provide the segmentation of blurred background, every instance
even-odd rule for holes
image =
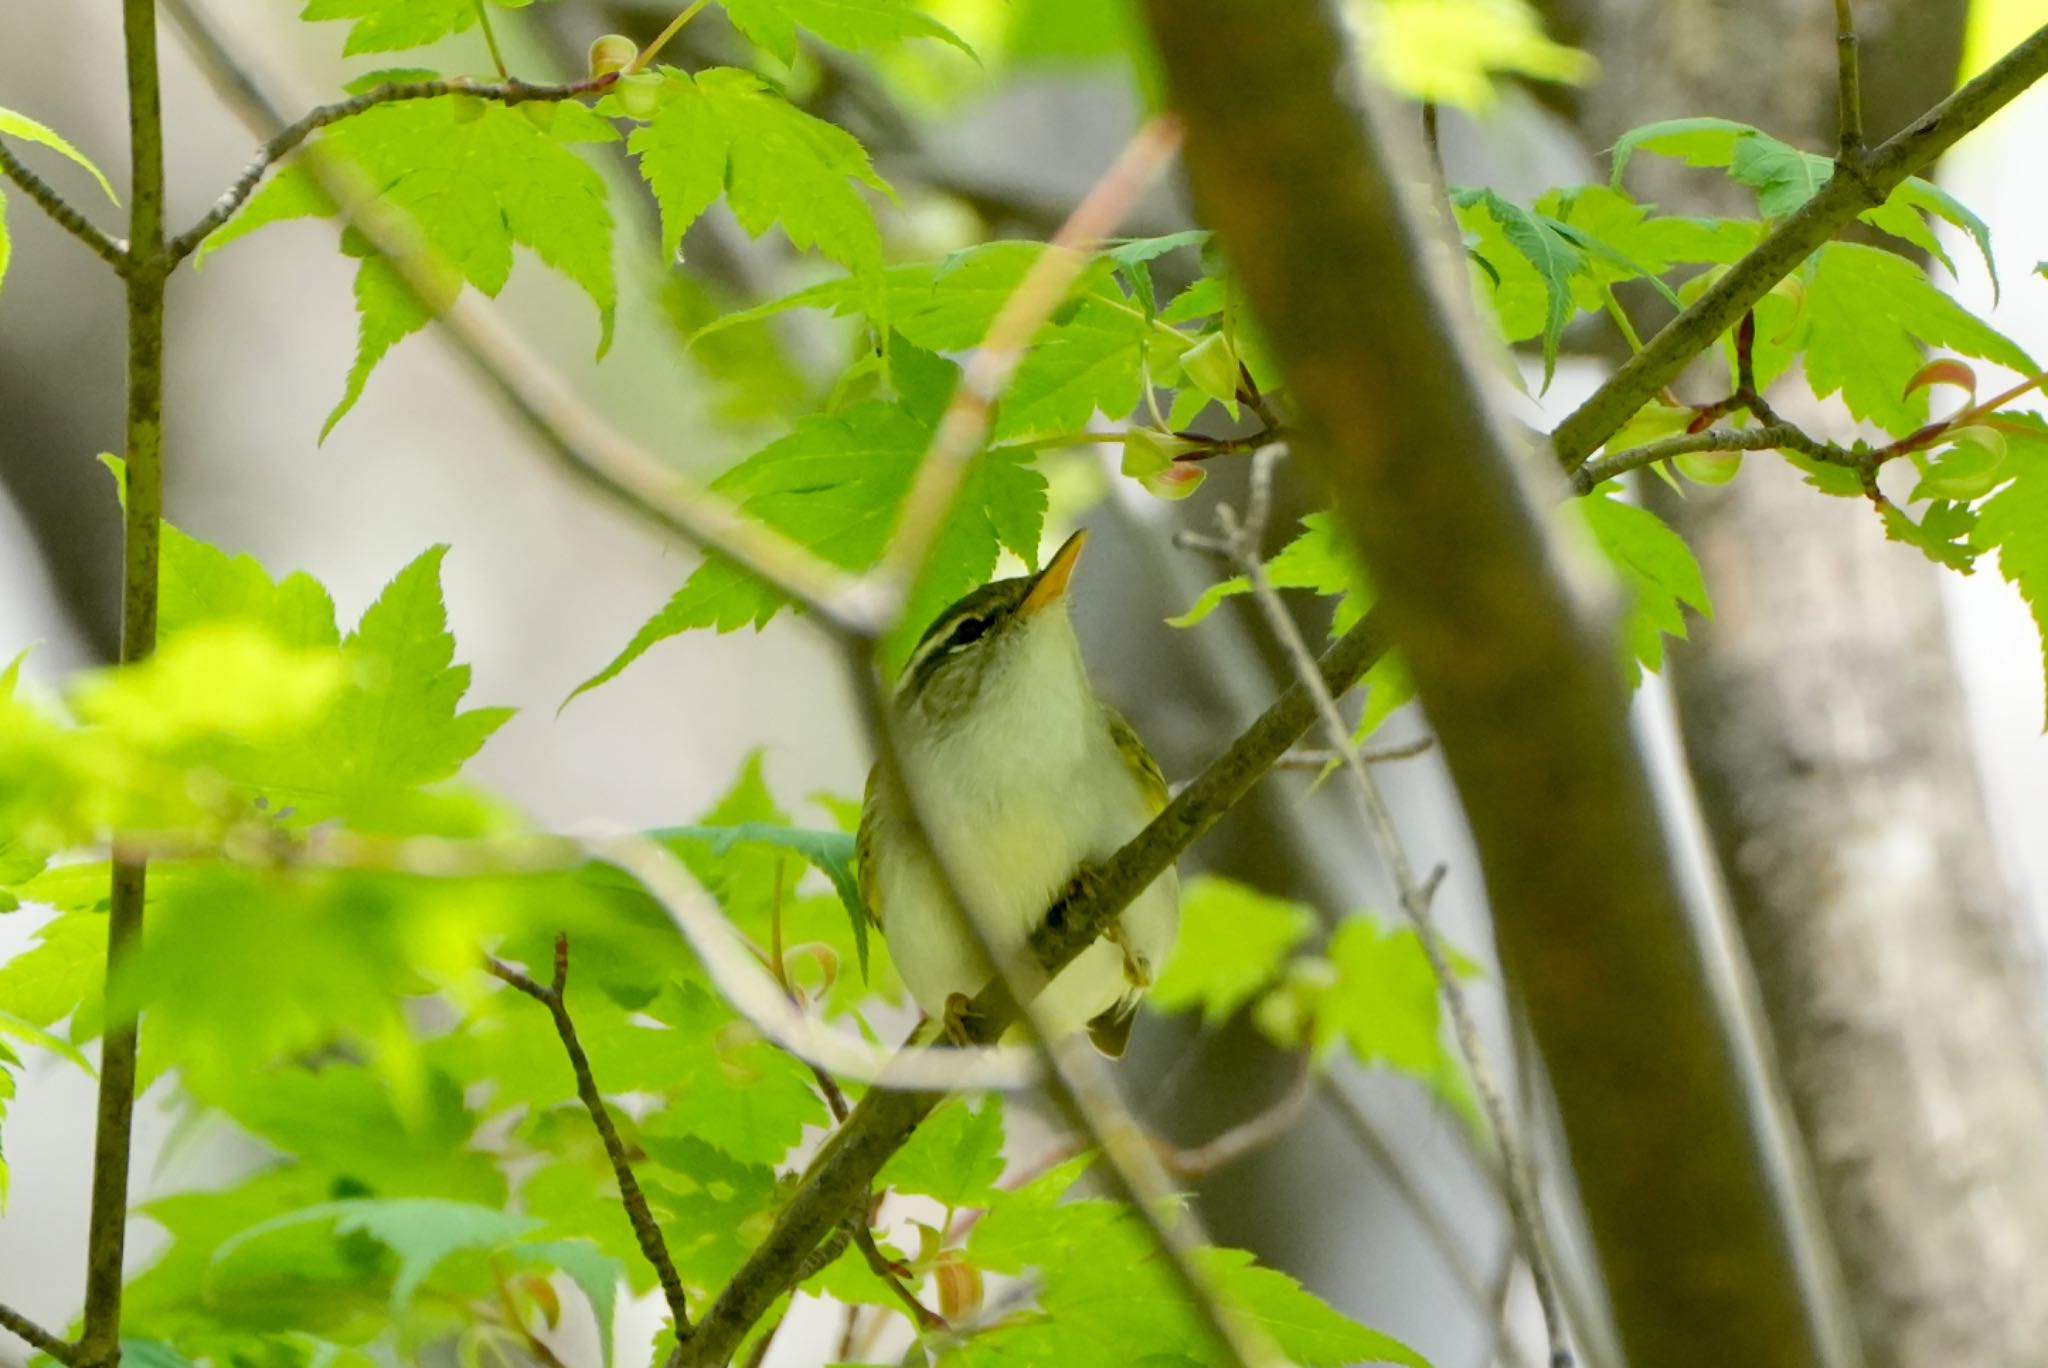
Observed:
[[[821,639],[787,616],[760,634],[688,634],[659,646],[596,696],[560,706],[680,584],[695,560],[562,473],[432,329],[405,343],[323,444],[318,429],[354,353],[351,272],[327,224],[305,221],[267,230],[175,281],[171,298],[167,514],[196,535],[330,585],[345,622],[419,549],[445,541],[448,607],[478,702],[519,708],[469,770],[551,827],[673,825],[704,809],[757,748],[779,794],[857,794],[868,764],[838,670]],[[1495,1362],[1489,1302],[1503,1301],[1526,1343],[1533,1315],[1487,1181],[1438,1106],[1400,1079],[1355,1077],[1278,1146],[1207,1181],[1203,1209],[1219,1239],[1255,1248],[1346,1310],[1449,1366]],[[0,659],[35,641],[24,675],[44,687],[107,658],[114,642],[119,518],[96,453],[119,445],[122,300],[104,267],[14,196],[7,209],[15,256],[0,299]],[[852,68],[820,72],[812,107],[858,131],[903,195],[892,252],[929,257],[977,236],[1043,236],[1123,145],[1143,107],[1129,62],[1092,57],[1080,38],[1000,54],[973,79],[940,61],[881,80]],[[840,357],[837,333],[800,318],[777,330],[788,383],[739,391],[683,346],[677,324],[789,289],[809,269],[713,213],[671,267],[621,194],[619,337],[601,364],[589,304],[545,271],[516,270],[500,313],[617,424],[667,459],[708,478],[779,431]],[[1207,565],[1169,547],[1173,528],[1207,526],[1214,502],[1240,493],[1228,469],[1189,504],[1160,505],[1114,474],[1114,447],[1066,456],[1054,480],[1054,538],[1079,516],[1097,532],[1079,588],[1079,627],[1098,677],[1178,780],[1190,776],[1271,696],[1277,673],[1249,612],[1185,634],[1164,625],[1211,577]],[[1996,875],[2036,934],[2048,892],[2048,760],[2039,641],[2016,592],[1992,572],[1940,578],[1924,649],[1951,660],[1964,699],[1966,781],[1981,784]],[[0,1290],[10,1304],[60,1325],[70,1313],[83,1264],[91,1086],[52,1065],[28,1071],[5,1137],[16,1186],[0,1224]],[[0,9],[0,100],[59,129],[117,179],[126,158],[114,6],[19,0]],[[1938,179],[1990,222],[2007,289],[1993,320],[2036,354],[2048,354],[2042,281],[2027,274],[2048,249],[2048,186],[2026,166],[2048,142],[2048,93],[2021,99],[1944,164]],[[1368,855],[1298,777],[1275,776],[1187,861],[1336,908],[1390,905]],[[1576,94],[1508,84],[1485,116],[1447,118],[1443,145],[1451,179],[1524,199],[1552,185],[1602,179],[1604,76]],[[1200,1036],[1148,1019],[1123,1081],[1166,1134],[1199,1141],[1268,1102],[1288,1081],[1248,1030]],[[168,27],[166,100],[174,224],[195,218],[243,166],[256,141]],[[296,112],[373,64],[338,60],[338,34],[271,2],[212,0],[207,9],[272,99]],[[1439,913],[1453,942],[1488,960],[1480,888],[1447,779],[1428,755],[1387,770],[1389,790],[1416,858],[1449,865]],[[566,1],[499,15],[514,69],[548,80],[573,72],[590,37],[611,29],[639,32],[667,11]],[[1638,700],[1639,730],[1661,770],[1704,906],[1720,896],[1663,684],[1652,680]],[[137,1195],[174,1190],[256,1161],[256,1152],[219,1136],[175,1137],[160,1105],[145,1128]],[[1923,66],[1980,64],[2048,17],[2048,3],[1942,8],[1946,47],[1921,50]],[[1665,22],[1654,0],[1551,5],[1560,35],[1603,56]],[[1561,412],[1603,375],[1602,339],[1588,335],[1530,422]],[[1361,1125],[1390,1150],[1347,1205],[1326,1201],[1332,1167],[1354,1174]],[[1171,187],[1142,206],[1132,232],[1183,227],[1188,210]],[[1825,509],[1887,563],[1917,553],[1885,543],[1865,510]],[[688,30],[692,59],[730,58],[736,41],[709,16]],[[1797,142],[1802,132],[1726,99],[1708,107],[1640,110],[1750,118]],[[1502,1002],[1479,995],[1496,1061],[1516,1055]],[[1832,70],[1768,55],[1777,77],[1831,92]],[[36,914],[0,916],[0,959],[27,943]],[[1959,250],[1964,299],[1988,310],[1989,281]],[[1000,32],[1010,6],[961,3],[947,8]],[[91,184],[57,164],[49,176],[83,204]],[[1820,618],[1777,623],[1789,635],[1837,631]],[[1421,718],[1402,715],[1384,737],[1423,736]],[[807,1362],[803,1344],[788,1338],[772,1362]],[[477,53],[433,54],[457,70]]]

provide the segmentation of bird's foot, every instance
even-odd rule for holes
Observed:
[[[976,1043],[977,1032],[983,1020],[980,1013],[974,1009],[972,1000],[967,994],[955,992],[948,995],[942,1016],[943,1034],[955,1046],[966,1048]]]
[[[1141,992],[1150,988],[1153,982],[1153,975],[1149,960],[1131,947],[1122,922],[1118,920],[1110,925],[1103,933],[1103,938],[1118,948],[1122,956],[1124,977],[1132,988]]]

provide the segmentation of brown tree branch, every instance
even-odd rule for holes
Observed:
[[[656,1272],[678,1335],[686,1335],[691,1324],[684,1290],[657,1223],[632,1170],[630,1160],[596,1082],[590,1061],[577,1033],[564,996],[568,973],[568,942],[565,934],[555,938],[552,981],[545,986],[523,973],[495,959],[487,958],[484,965],[488,972],[548,1009],[576,1080],[578,1095],[603,1143],[641,1253]]]
[[[1574,1164],[1624,1342],[1635,1358],[1667,1368],[1737,1363],[1814,1364],[1826,1358],[1806,1284],[1808,1240],[1781,1205],[1768,1132],[1749,1104],[1755,1045],[1725,1026],[1718,989],[1666,848],[1648,778],[1632,746],[1610,635],[1582,619],[1469,364],[1460,333],[1420,273],[1428,241],[1409,220],[1386,151],[1343,98],[1342,42],[1315,0],[1150,0],[1147,9],[1175,103],[1188,123],[1187,159],[1198,202],[1229,252],[1289,381],[1294,406],[1381,597],[1376,609],[1399,644],[1462,796],[1484,870],[1506,973],[1523,997],[1551,1068]],[[1601,402],[1583,407],[1573,430],[1585,435],[1611,404],[1618,423],[1754,302],[1726,292],[1740,307],[1652,343]],[[1811,249],[1782,230],[1722,281],[1753,279],[1760,291]],[[1830,197],[1846,219],[1868,196],[1845,180]],[[1939,121],[1913,148],[1961,135]],[[1897,168],[1897,151],[1873,163]]]
[[[19,160],[4,142],[0,142],[0,172],[22,189],[59,226],[120,272],[125,272],[128,258],[124,245],[96,226],[76,207],[31,169]]]
[[[0,1305],[0,1326],[25,1342],[39,1352],[63,1364],[70,1365],[76,1361],[77,1346],[49,1332],[25,1316],[4,1305]]]

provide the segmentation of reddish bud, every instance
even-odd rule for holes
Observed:
[[[1939,384],[1944,384],[1963,389],[1974,399],[1978,382],[1974,369],[1963,361],[1953,358],[1939,358],[1924,365],[1908,380],[1901,397],[1909,396],[1919,389]]]

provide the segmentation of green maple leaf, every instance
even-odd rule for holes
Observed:
[[[975,1107],[958,1098],[935,1111],[889,1159],[876,1178],[876,1185],[930,1196],[950,1207],[978,1206],[987,1202],[1003,1172],[1004,1121],[1000,1095],[988,1094]]]
[[[1662,666],[1664,636],[1683,638],[1687,635],[1686,608],[1711,616],[1711,608],[1700,567],[1684,540],[1651,512],[1602,492],[1576,502],[1596,543],[1616,572],[1628,599],[1622,633],[1631,679],[1640,679],[1640,667],[1655,671]]]
[[[473,26],[477,18],[476,0],[309,0],[300,16],[304,22],[351,21],[343,55],[400,50],[421,46]]]
[[[1004,1273],[1032,1271],[1039,1314],[1007,1317],[980,1331],[944,1358],[948,1365],[1070,1364],[1090,1368],[1139,1363],[1215,1362],[1217,1350],[1182,1287],[1164,1267],[1147,1230],[1119,1204],[1098,1200],[1058,1201],[1080,1170],[1070,1163],[1017,1191],[1000,1193],[969,1239],[968,1255],[977,1266]],[[1279,1272],[1257,1266],[1245,1251],[1206,1246],[1193,1252],[1193,1263],[1217,1294],[1224,1312],[1258,1327],[1290,1360],[1313,1368],[1360,1363],[1390,1363],[1429,1368],[1413,1350],[1340,1314]]]
[[[1793,341],[1804,349],[1807,377],[1817,397],[1839,392],[1852,415],[1901,436],[1916,429],[1927,420],[1928,398],[1924,388],[1905,393],[1907,384],[1925,362],[1924,347],[1943,348],[2032,374],[2036,365],[2023,349],[1939,290],[1916,264],[1883,249],[1836,241],[1823,246],[1814,256],[1802,317]]]
[[[1497,248],[1489,252],[1488,245],[1497,231],[1497,241],[1528,265],[1542,289],[1543,306],[1540,330],[1544,361],[1544,381],[1546,388],[1554,371],[1559,342],[1565,327],[1577,310],[1573,292],[1574,279],[1589,274],[1591,267],[1584,246],[1556,223],[1508,201],[1490,190],[1461,190],[1454,193],[1453,202],[1465,231],[1480,233],[1480,252],[1498,269],[1502,252]]]
[[[1180,932],[1171,958],[1146,999],[1147,1006],[1166,1013],[1199,1008],[1205,1026],[1223,1023],[1279,976],[1287,958],[1315,927],[1315,916],[1309,907],[1293,900],[1272,897],[1230,879],[1205,875],[1191,880],[1182,892]]]
[[[653,1034],[664,1036],[667,1068],[664,1085],[673,1094],[669,1107],[643,1122],[647,1135],[698,1140],[748,1164],[780,1164],[808,1127],[825,1124],[829,1116],[807,1065],[751,1032],[735,1033],[726,1030],[736,1019],[729,1006],[694,983],[671,986],[645,1010],[673,1029]]]
[[[1097,412],[1120,420],[1140,402],[1145,344],[1152,330],[1144,318],[1091,299],[1084,299],[1062,321],[1043,330],[1023,358],[997,408],[993,426],[998,441],[1072,433],[1083,429]]]
[[[1265,564],[1265,577],[1274,588],[1304,588],[1324,596],[1341,596],[1332,620],[1331,633],[1340,635],[1362,618],[1372,599],[1364,572],[1332,513],[1315,511],[1302,517],[1302,532]],[[1175,626],[1191,627],[1209,616],[1225,599],[1252,592],[1249,579],[1238,575],[1209,586],[1186,612],[1168,621]]]
[[[1886,501],[1879,510],[1888,538],[1914,546],[1935,563],[1965,574],[1972,573],[1977,553],[1969,541],[1979,521],[1977,513],[1966,504],[1938,498],[1931,502],[1917,521],[1895,503]]]
[[[864,570],[879,561],[930,438],[931,423],[894,404],[870,401],[839,414],[808,417],[793,432],[722,475],[712,487],[740,501],[742,509],[847,570]],[[906,612],[906,629],[917,632],[947,604],[990,577],[1002,547],[1033,563],[1045,509],[1045,484],[1025,450],[998,447],[975,459]],[[688,630],[709,627],[722,632],[766,624],[788,603],[787,597],[729,561],[711,557],[605,668],[576,688],[577,695],[607,681],[658,642]]]
[[[973,56],[972,50],[957,33],[919,8],[913,0],[721,0],[730,20],[743,34],[787,63],[795,60],[799,27],[833,46],[855,49],[887,47],[908,38],[934,38]]]
[[[603,179],[570,145],[617,138],[611,126],[578,104],[555,105],[546,131],[519,108],[446,97],[381,104],[318,134],[321,153],[343,158],[378,191],[381,203],[409,218],[425,246],[426,304],[358,232],[344,233],[344,251],[361,260],[354,289],[360,319],[357,355],[340,401],[324,423],[323,437],[355,403],[376,364],[394,346],[451,303],[464,282],[493,297],[509,279],[516,245],[524,246],[580,287],[598,308],[600,356],[609,346],[616,299],[611,252],[612,220]],[[275,176],[233,219],[203,242],[195,261],[266,224],[302,217],[333,215],[336,206],[303,167],[294,164]]]
[[[409,791],[450,777],[512,713],[503,708],[459,709],[469,681],[469,667],[453,663],[454,646],[441,596],[439,574],[446,547],[434,547],[397,574],[340,647],[354,668],[344,689],[313,731],[285,746],[228,752],[221,758],[222,773],[296,809],[304,821],[338,813],[375,819]],[[180,585],[181,616],[198,611],[188,594],[195,584],[210,584],[257,606],[257,621],[332,639],[332,621],[321,622],[320,609],[331,612],[323,590],[301,575],[263,590],[261,568],[186,538],[168,545],[167,577]]]
[[[1978,552],[1997,548],[2000,574],[2020,591],[2042,637],[2044,657],[2048,657],[2048,436],[2009,435],[2012,481],[1982,504],[1971,541]]]
[[[102,172],[70,142],[42,123],[11,109],[0,107],[0,135],[35,143],[51,148],[87,171],[114,204],[119,203],[110,184]],[[0,285],[4,285],[11,254],[11,240],[6,221],[6,196],[0,191]]]
[[[244,1245],[298,1226],[331,1223],[337,1235],[363,1234],[388,1248],[399,1258],[390,1298],[393,1316],[401,1315],[417,1291],[438,1265],[461,1250],[493,1251],[504,1248],[540,1226],[536,1219],[478,1205],[435,1198],[352,1199],[325,1203],[275,1217],[250,1228],[220,1245],[214,1260],[223,1261]]]
[[[860,186],[891,194],[855,138],[840,128],[801,112],[750,72],[719,67],[692,74],[663,66],[664,83],[656,116],[627,139],[660,208],[665,252],[674,256],[689,225],[723,195],[738,222],[757,237],[778,222],[795,247],[816,250],[856,271],[873,272],[880,267],[880,235]]]
[[[1445,1043],[1438,985],[1422,947],[1411,927],[1387,928],[1371,917],[1358,915],[1347,918],[1328,942],[1323,958],[1329,969],[1302,977],[1295,990],[1306,1004],[1311,1040],[1321,1055],[1341,1044],[1363,1065],[1389,1067],[1430,1087],[1476,1126],[1478,1117],[1459,1059]],[[1452,953],[1452,971],[1468,976],[1478,971],[1470,962]]]
[[[322,584],[300,571],[275,581],[251,555],[228,553],[165,524],[160,557],[159,636],[169,640],[203,625],[238,621],[258,624],[282,644],[303,647],[334,646],[340,644],[332,600]]]
[[[1779,220],[1796,211],[1834,175],[1833,160],[1797,149],[1748,125],[1727,119],[1695,118],[1653,123],[1625,134],[1613,148],[1613,184],[1618,187],[1626,166],[1636,151],[1649,151],[1678,158],[1692,166],[1723,168],[1731,179],[1757,192],[1759,211],[1766,219]],[[1954,275],[1955,265],[1929,225],[1929,218],[1943,219],[1971,236],[1990,275],[1996,298],[1999,282],[1987,224],[1953,196],[1921,177],[1909,177],[1892,191],[1885,204],[1858,215],[1861,221],[1904,239],[1940,261]]]

